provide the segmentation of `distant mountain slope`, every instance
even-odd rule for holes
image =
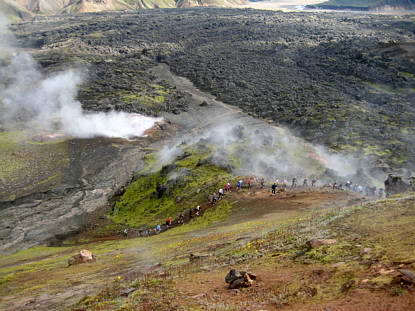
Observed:
[[[6,16],[12,21],[16,21],[24,19],[29,17],[33,14],[28,10],[27,10],[25,6],[20,5],[17,1],[13,0],[0,0],[0,12],[2,13]]]
[[[336,9],[361,10],[371,10],[380,8],[385,7],[397,8],[402,9],[415,9],[415,0],[330,0],[328,1],[313,5],[307,5],[308,8]]]
[[[36,14],[48,15],[50,14],[69,13],[92,12],[119,10],[150,9],[153,8],[178,8],[203,6],[226,7],[232,7],[249,2],[249,0],[0,0],[0,11],[14,21],[21,20]]]

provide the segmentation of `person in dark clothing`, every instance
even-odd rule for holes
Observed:
[[[295,176],[292,180],[292,183],[291,188],[296,188],[297,184],[297,180]]]
[[[307,187],[308,185],[308,181],[306,177],[303,182],[303,187]]]
[[[271,189],[272,187],[272,194],[275,194],[276,192],[276,185],[277,184],[273,183]]]
[[[127,238],[128,234],[128,230],[126,227],[123,232],[124,239],[125,238]]]
[[[264,188],[264,184],[265,182],[264,178],[262,178],[260,184],[261,182],[261,189],[263,189]]]
[[[213,193],[212,198],[212,204],[215,204],[217,202],[217,198],[216,193]]]
[[[317,180],[318,179],[314,178],[312,180],[312,187],[315,187],[316,185]]]
[[[183,224],[184,222],[184,217],[183,213],[180,213],[179,218],[177,222],[179,224]]]
[[[190,209],[189,212],[189,219],[192,219],[193,213],[192,209]]]

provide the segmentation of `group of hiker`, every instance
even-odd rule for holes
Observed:
[[[328,186],[334,190],[342,190],[351,191],[369,196],[374,196],[383,197],[385,191],[381,188],[371,187],[352,183],[354,182],[348,181],[343,185],[342,183],[338,184],[336,181],[331,184],[324,186]],[[318,181],[316,177],[311,177],[311,181],[310,185],[307,177],[303,178],[301,186],[298,185],[297,177],[295,175],[291,180],[290,185],[286,177],[280,180],[279,178],[275,178],[271,186],[271,193],[276,195],[276,192],[284,191],[288,188],[294,189],[298,187],[309,187],[313,188],[317,187],[317,183]],[[171,217],[168,217],[164,226],[158,225],[153,229],[139,230],[138,235],[142,237],[150,236],[154,234],[158,234],[163,231],[168,230],[173,226]],[[223,199],[226,193],[232,192],[231,182],[227,182],[224,187],[219,188],[219,190],[209,195],[208,200],[212,206],[222,199]],[[195,207],[190,209],[186,212],[181,212],[176,221],[175,225],[182,225],[184,224],[187,212],[189,222],[193,218],[201,215],[201,209],[199,204]],[[246,187],[249,191],[253,188],[255,183],[258,183],[261,189],[265,188],[265,178],[257,178],[249,177],[246,183]],[[236,193],[242,190],[245,181],[241,179],[236,182]],[[128,229],[126,228],[123,232],[124,239],[128,237]]]
[[[285,178],[280,181],[277,177],[274,182],[271,186],[272,192],[272,194],[275,194],[278,188],[284,189],[285,190],[288,186],[288,180]],[[291,181],[290,189],[298,188],[297,177],[293,177]],[[314,176],[311,181],[311,187],[315,188],[317,184],[317,180]],[[308,178],[304,178],[303,180],[302,187],[307,187],[309,186],[308,182]]]
[[[380,198],[384,196],[384,189],[382,188],[377,189],[377,187],[375,186],[371,187],[367,185],[365,186],[357,184],[353,184],[353,182],[351,181],[347,181],[343,188],[343,184],[339,184],[338,185],[336,181],[332,184],[332,188],[334,189],[351,191],[369,196],[375,197],[376,196]]]

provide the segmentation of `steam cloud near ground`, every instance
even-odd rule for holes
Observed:
[[[4,16],[0,15],[0,83],[6,85],[5,89],[0,89],[0,122],[7,128],[14,128],[22,124],[45,131],[61,131],[69,135],[82,138],[88,138],[97,136],[130,138],[143,135],[144,131],[154,125],[159,119],[129,113],[112,111],[107,113],[101,112],[88,113],[82,110],[81,103],[75,99],[78,87],[83,81],[82,71],[76,70],[69,70],[50,76],[46,76],[40,72],[38,64],[27,52],[18,53],[15,44],[14,36],[8,31],[7,22]]]
[[[292,177],[297,177],[298,183],[302,183],[302,178],[308,178],[310,183],[312,177],[317,177],[321,183],[331,183],[335,181],[341,183],[350,180],[354,183],[380,186],[376,179],[364,173],[365,160],[357,157],[331,153],[321,146],[315,146],[295,136],[287,129],[280,127],[275,127],[249,117],[228,116],[224,119],[219,119],[210,126],[201,130],[197,133],[191,133],[161,149],[158,156],[160,166],[171,163],[176,157],[181,155],[185,152],[186,148],[195,149],[207,146],[212,150],[209,156],[204,160],[211,164],[228,168],[237,174],[248,176],[256,175],[271,179],[278,178],[281,182],[284,178],[290,181]],[[169,176],[173,178],[178,176]]]

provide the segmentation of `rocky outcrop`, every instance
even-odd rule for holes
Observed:
[[[235,270],[236,269],[231,269],[229,273],[227,274],[225,278],[225,282],[229,284],[229,289],[236,289],[240,288],[251,287],[256,279],[256,275],[253,274],[248,272]]]
[[[93,253],[85,249],[82,250],[78,253],[80,254],[75,255],[68,259],[68,264],[69,266],[83,263],[90,263],[96,261],[96,255],[92,254]]]
[[[401,193],[408,191],[414,190],[413,183],[413,179],[415,178],[407,178],[406,181],[403,177],[399,176],[395,176],[391,174],[389,174],[387,179],[386,179],[384,183],[385,187],[385,191],[387,196]]]

